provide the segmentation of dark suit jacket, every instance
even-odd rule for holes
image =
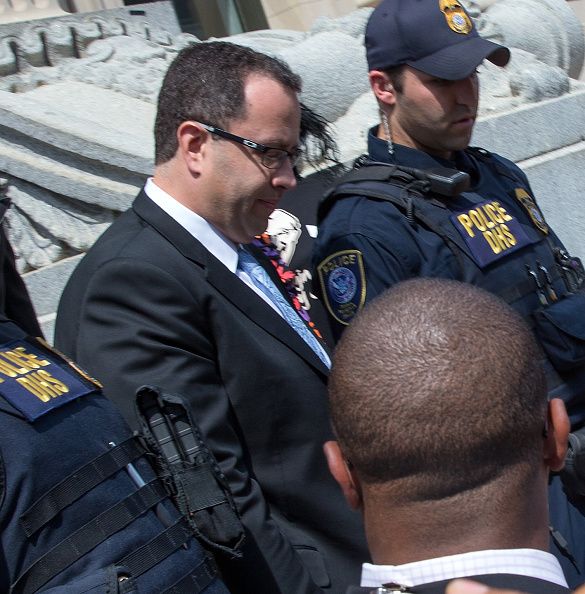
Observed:
[[[224,576],[234,592],[282,592],[292,594],[325,591],[343,593],[348,585],[359,580],[360,564],[368,556],[359,515],[349,510],[338,487],[329,475],[321,446],[331,436],[326,399],[327,369],[294,330],[268,305],[142,192],[129,211],[123,214],[93,246],[70,279],[60,302],[56,330],[56,345],[104,383],[106,392],[134,425],[133,395],[137,387],[148,382],[188,398],[193,415],[229,482],[247,530],[244,562],[230,562]],[[273,266],[265,261],[268,272],[274,276]]]
[[[570,594],[570,589],[541,579],[523,576],[508,574],[489,574],[491,575],[469,576],[466,579],[478,581],[491,587],[513,590],[516,590],[530,594]],[[451,580],[443,580],[445,581],[424,584],[406,589],[405,594],[443,594],[447,585]],[[346,594],[378,594],[378,589],[371,587],[350,587]]]

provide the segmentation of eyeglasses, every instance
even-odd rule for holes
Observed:
[[[290,152],[283,149],[267,146],[231,133],[219,128],[199,122],[200,125],[209,132],[220,137],[236,142],[261,153],[260,161],[263,166],[269,169],[277,169],[281,167],[287,158],[290,160],[291,166],[297,165],[302,154],[301,148],[297,148]]]

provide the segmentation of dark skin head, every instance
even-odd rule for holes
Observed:
[[[563,464],[569,426],[563,403],[557,399],[548,404],[540,351],[522,319],[499,299],[467,284],[435,279],[420,279],[401,283],[374,300],[348,327],[336,349],[330,383],[331,414],[338,442],[329,442],[325,448],[331,471],[341,485],[350,505],[363,510],[370,550],[376,563],[397,564],[485,548],[548,548],[547,483],[549,470],[558,470]]]

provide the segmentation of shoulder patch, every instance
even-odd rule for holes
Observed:
[[[59,407],[67,403],[95,392],[98,386],[88,376],[83,375],[59,354],[42,341],[30,337],[16,340],[0,345],[0,395],[19,411],[31,422]]]
[[[358,250],[345,250],[335,253],[323,260],[317,267],[324,303],[329,313],[335,320],[344,325],[348,325],[353,318],[364,305],[366,294],[366,281],[362,253]]]
[[[537,205],[533,197],[523,188],[516,188],[514,191],[514,196],[527,212],[534,226],[547,236],[549,232],[549,228],[543,214]]]

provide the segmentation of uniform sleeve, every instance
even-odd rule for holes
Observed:
[[[271,512],[247,459],[241,430],[233,412],[218,370],[216,347],[207,313],[211,304],[204,302],[196,303],[194,295],[175,277],[153,265],[132,259],[119,258],[101,267],[92,276],[82,305],[75,351],[79,362],[104,383],[104,391],[120,408],[127,419],[135,427],[134,396],[137,388],[145,383],[154,384],[166,391],[182,395],[190,404],[193,416],[229,483],[246,530],[243,561],[220,562],[227,585],[234,592],[279,592],[282,585],[284,591],[294,591],[303,594],[319,592],[297,554],[271,517]],[[58,316],[67,316],[66,303],[62,303]]]
[[[332,330],[336,340],[358,312],[369,302],[390,286],[411,276],[408,254],[404,252],[393,242],[384,242],[361,233],[352,233],[340,236],[318,245],[315,254],[315,268],[313,286],[317,285],[318,293],[324,304],[331,322]]]

